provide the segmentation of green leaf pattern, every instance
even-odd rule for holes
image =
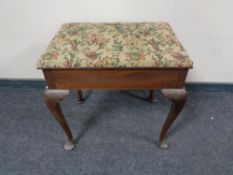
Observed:
[[[149,67],[172,67],[191,68],[193,64],[189,56],[178,40],[169,24],[165,22],[157,22],[153,23],[70,23],[62,25],[62,26],[50,43],[48,47],[37,63],[37,67],[42,69],[47,68],[71,68],[75,69],[84,68],[106,68]]]

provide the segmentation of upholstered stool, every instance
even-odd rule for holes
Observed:
[[[171,100],[172,104],[170,111],[164,124],[161,131],[159,140],[161,148],[167,148],[167,143],[165,143],[165,136],[168,130],[182,109],[186,101],[187,95],[184,86],[185,81],[188,70],[192,67],[192,62],[189,56],[178,40],[169,24],[165,22],[153,23],[74,23],[64,24],[52,40],[46,50],[37,63],[37,68],[42,69],[47,83],[48,89],[45,90],[45,101],[49,109],[55,118],[64,130],[68,138],[68,141],[64,148],[70,151],[74,146],[74,140],[68,125],[65,120],[59,102],[69,93],[69,89],[77,89],[79,103],[84,102],[81,89],[137,90],[145,89],[150,91],[149,99],[151,102],[155,101],[154,90],[161,89],[164,95]]]

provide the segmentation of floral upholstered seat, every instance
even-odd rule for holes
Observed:
[[[150,67],[173,68],[171,67],[192,68],[192,62],[189,56],[176,37],[168,23],[164,22],[159,22],[157,23],[72,23],[64,24],[52,40],[44,54],[41,57],[37,63],[37,67],[42,69],[59,68],[69,68],[73,69],[86,68],[130,68],[135,67],[139,68]]]

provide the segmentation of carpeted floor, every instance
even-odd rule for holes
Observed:
[[[69,152],[62,150],[65,139],[64,133],[53,119],[47,109],[42,98],[43,90],[36,88],[0,88],[0,175],[63,175],[67,174],[86,175],[188,175],[233,175],[233,93],[215,92],[189,92],[189,98],[186,106],[168,134],[170,146],[166,151],[160,149],[157,144],[159,132],[169,109],[169,103],[160,92],[156,92],[158,102],[151,104],[144,100],[148,93],[147,91],[85,91],[86,102],[80,106],[76,102],[76,95],[73,91],[62,103],[63,110],[77,142],[76,148]]]

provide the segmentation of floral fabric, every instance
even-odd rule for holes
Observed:
[[[176,37],[168,23],[164,22],[159,22],[157,23],[72,23],[64,24],[52,40],[44,54],[41,57],[37,63],[37,67],[42,69],[47,68],[106,68],[116,68],[123,67],[121,68],[144,67],[177,67],[192,68],[192,62],[189,56]]]

